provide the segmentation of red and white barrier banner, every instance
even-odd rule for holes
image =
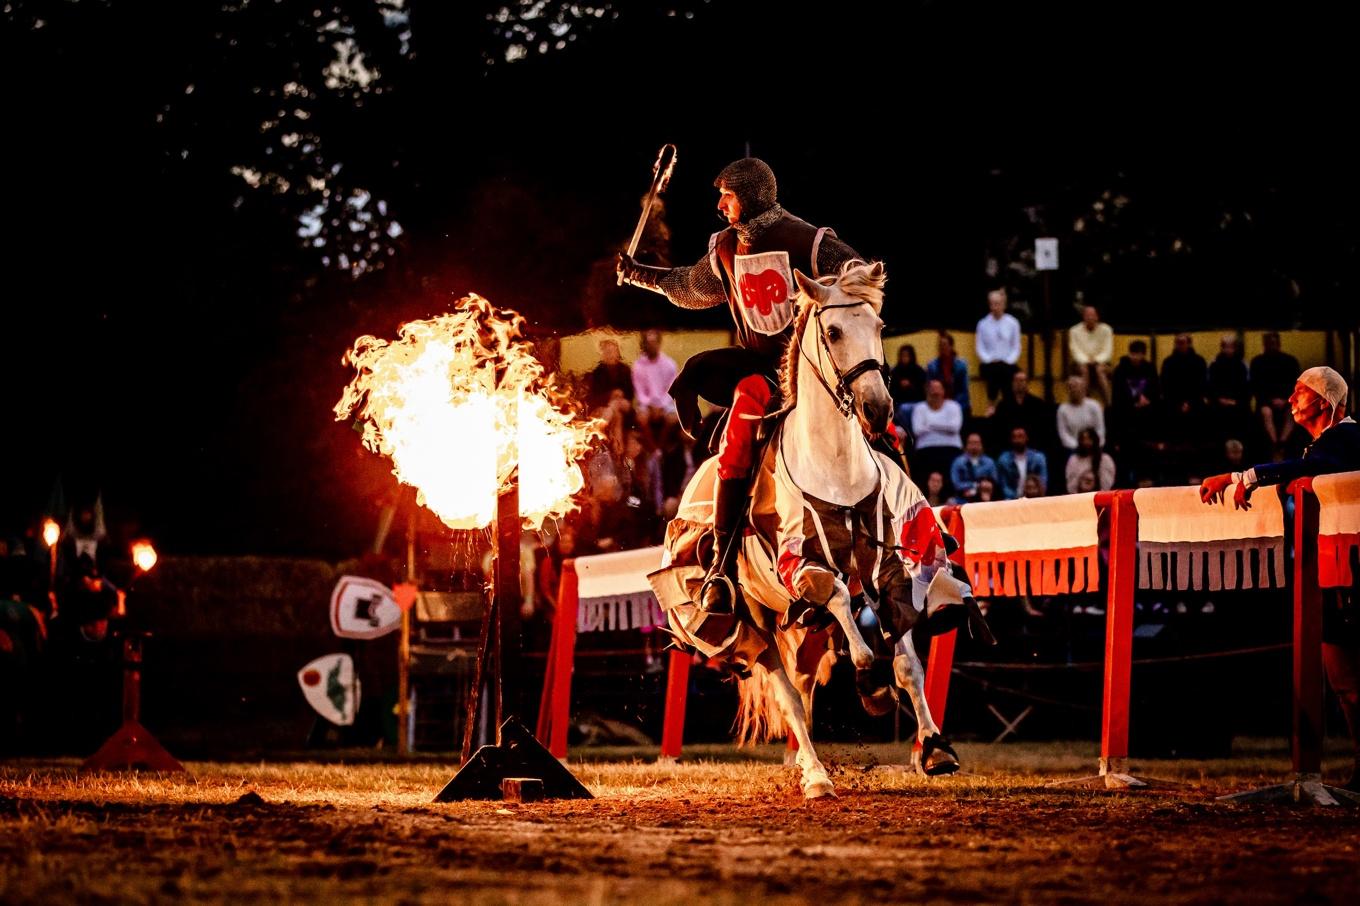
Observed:
[[[1312,489],[1319,502],[1319,536],[1318,540],[1319,584],[1322,588],[1349,587],[1355,582],[1352,562],[1356,549],[1360,547],[1360,472],[1349,472],[1315,477],[1312,481]]]
[[[659,546],[599,555],[578,557],[575,561],[578,584],[579,606],[577,614],[577,632],[633,630],[648,632],[665,622],[665,617],[648,581],[647,574],[661,568],[663,549]]]
[[[1274,488],[1262,488],[1252,495],[1250,510],[1235,509],[1231,486],[1220,504],[1207,505],[1201,501],[1198,486],[1138,489],[1133,494],[1138,517],[1139,587],[1145,589],[1210,591],[1280,587],[1285,586],[1283,509]]]
[[[970,504],[959,509],[965,526],[964,565],[977,595],[1054,595],[1092,591],[1099,589],[1098,516],[1093,493]]]

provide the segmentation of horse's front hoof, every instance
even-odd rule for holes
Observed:
[[[805,799],[809,801],[828,798],[837,798],[834,786],[828,778],[810,783],[804,786],[803,792]]]
[[[922,770],[925,775],[933,777],[953,774],[959,771],[961,766],[957,758],[949,753],[941,752],[936,752],[922,761]]]
[[[952,774],[960,771],[960,761],[949,740],[941,734],[936,733],[922,741],[919,764],[922,773],[932,777]]]

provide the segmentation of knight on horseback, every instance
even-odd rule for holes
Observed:
[[[701,310],[726,303],[734,320],[738,347],[712,350],[691,358],[671,388],[682,424],[692,437],[697,431],[699,395],[718,405],[730,405],[717,454],[718,479],[714,505],[714,558],[697,603],[706,612],[732,614],[736,597],[739,542],[748,503],[756,448],[766,416],[779,406],[777,373],[792,332],[798,291],[793,269],[818,277],[836,274],[846,262],[862,257],[828,228],[817,228],[787,212],[778,202],[776,176],[764,161],[747,157],[727,165],[713,182],[719,193],[717,210],[727,226],[710,237],[707,256],[692,266],[671,268],[648,267],[621,253],[616,267],[622,281],[665,295],[677,307]],[[873,414],[879,433],[888,429],[891,412]]]

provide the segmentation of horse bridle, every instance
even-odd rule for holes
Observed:
[[[814,364],[803,349],[799,348],[803,356],[813,368],[813,374],[832,398],[841,414],[848,419],[852,417],[854,400],[850,385],[859,377],[869,371],[878,371],[882,373],[884,366],[880,360],[873,358],[863,360],[844,372],[841,372],[829,347],[821,321],[823,311],[871,304],[865,301],[821,305],[815,308],[813,315],[817,322],[818,348],[818,362]],[[822,376],[820,360],[823,350],[837,379],[834,389]]]

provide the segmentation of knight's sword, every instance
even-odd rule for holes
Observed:
[[[667,144],[661,148],[653,167],[653,176],[650,188],[642,204],[642,211],[630,241],[627,247],[627,254],[630,259],[635,254],[652,209],[658,196],[665,191],[674,169],[677,157],[675,145]],[[623,278],[621,273],[617,281],[618,285],[622,284]]]

